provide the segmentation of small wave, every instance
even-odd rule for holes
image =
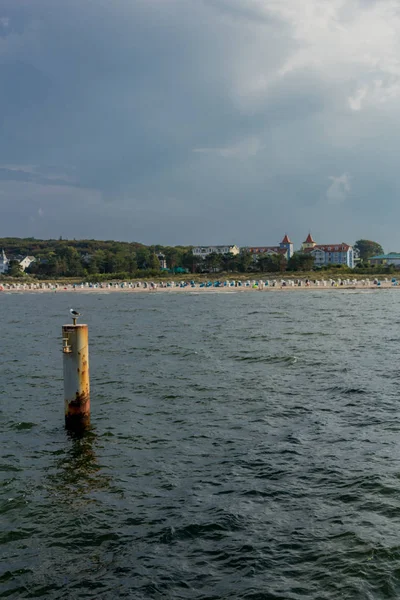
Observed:
[[[213,515],[220,518],[203,523],[190,523],[181,527],[170,526],[166,527],[156,534],[152,533],[150,535],[151,539],[156,536],[161,543],[171,543],[179,540],[183,540],[199,538],[214,540],[219,540],[223,538],[228,534],[234,531],[246,529],[246,519],[242,516],[229,513],[225,513],[220,515]],[[211,511],[217,513],[223,511]]]
[[[311,336],[316,337],[327,337],[335,335],[335,334],[327,332],[315,331],[316,332],[309,331],[311,332],[296,332],[297,335],[301,337],[307,337]]]
[[[231,357],[240,362],[261,363],[266,363],[277,364],[281,363],[291,365],[293,365],[298,362],[298,357],[294,356],[285,356],[274,355],[265,357],[259,356],[237,356]]]
[[[31,569],[21,568],[20,569],[16,569],[12,571],[9,570],[4,572],[0,577],[0,583],[5,583],[13,579],[22,575],[27,575],[32,573]]]
[[[18,431],[30,430],[36,426],[37,425],[36,423],[28,422],[20,422],[12,425],[11,428]]]
[[[100,380],[96,382],[98,386],[111,386],[109,385],[115,386],[121,384],[121,381],[119,380],[112,380],[100,381]]]
[[[268,341],[267,342],[271,341],[271,337],[269,335],[261,334],[256,334],[254,335],[249,335],[247,338],[247,340]]]
[[[329,388],[328,387],[327,391],[347,395],[359,394],[360,395],[366,394],[368,393],[366,389],[355,387],[346,387],[334,386]]]
[[[0,472],[19,472],[23,470],[24,469],[19,468],[14,465],[2,463],[2,465],[0,462]]]
[[[267,498],[271,496],[271,492],[269,491],[264,491],[256,489],[250,489],[252,490],[248,490],[241,492],[241,496],[246,497],[251,497],[258,498],[256,497],[263,498]]]
[[[179,348],[175,349],[170,349],[168,353],[169,356],[176,356],[187,357],[195,355],[199,354],[198,353],[198,352],[193,350],[182,348]]]
[[[12,530],[4,532],[0,538],[0,544],[5,544],[9,542],[13,542],[22,540],[30,538],[35,531],[34,529],[30,528],[28,529],[24,529]]]
[[[263,591],[259,591],[252,589],[243,593],[241,597],[245,600],[286,600],[287,596],[284,596],[280,594],[276,594],[270,591],[267,592]]]
[[[273,481],[275,480],[279,480],[287,474],[285,470],[281,469],[275,469],[268,467],[263,466],[260,470],[260,468],[255,472],[254,477],[257,479],[264,479]]]

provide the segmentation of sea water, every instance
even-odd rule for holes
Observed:
[[[281,291],[271,293],[203,294],[179,293],[92,293],[0,294],[0,415],[1,453],[0,532],[0,598],[91,599],[131,598],[297,600],[400,598],[400,295],[395,291]],[[81,440],[64,432],[61,325],[69,321],[69,307],[80,310],[90,329],[90,361],[92,392],[92,430]]]

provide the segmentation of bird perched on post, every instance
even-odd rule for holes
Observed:
[[[76,325],[76,321],[79,316],[81,316],[81,313],[71,308],[70,311],[71,314],[73,319],[73,324]]]

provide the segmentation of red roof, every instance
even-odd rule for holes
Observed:
[[[271,252],[278,254],[285,254],[287,253],[287,249],[278,247],[278,246],[265,246],[261,247],[249,247],[247,248],[248,252],[252,253],[253,254],[261,254]]]
[[[311,233],[309,233],[304,243],[315,243],[311,235]]]
[[[291,243],[290,239],[289,239],[287,234],[286,233],[281,243],[284,244],[291,244]]]
[[[308,248],[303,251],[306,252],[311,252],[317,250],[321,250],[325,252],[333,252],[331,253],[340,252],[346,252],[350,249],[350,245],[343,243],[337,243],[335,244],[334,244],[315,245],[314,248]]]

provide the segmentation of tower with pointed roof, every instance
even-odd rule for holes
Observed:
[[[316,242],[313,239],[311,233],[309,233],[306,239],[303,243],[302,246],[302,250],[308,250],[312,249],[316,246]]]
[[[4,273],[8,271],[9,264],[9,260],[7,258],[5,254],[4,250],[3,248],[0,254],[0,274]]]
[[[293,249],[293,245],[289,238],[287,234],[286,233],[282,241],[279,245],[281,249],[285,249],[286,251],[286,259],[290,259],[293,254],[294,250]]]

